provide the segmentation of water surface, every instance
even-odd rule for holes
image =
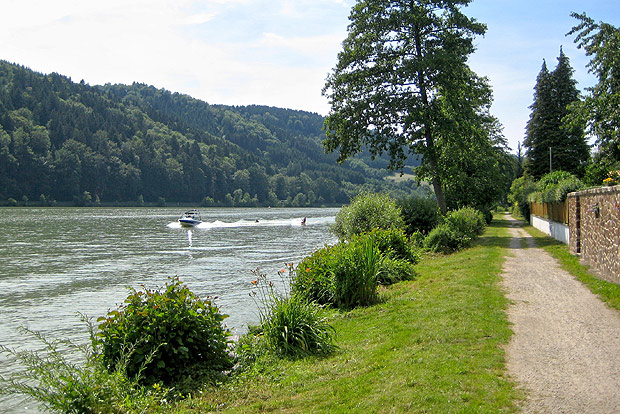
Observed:
[[[163,286],[169,276],[177,276],[201,297],[212,296],[222,312],[228,314],[226,324],[234,334],[243,333],[248,324],[257,322],[256,306],[249,294],[252,277],[251,270],[259,268],[275,279],[286,262],[298,263],[300,259],[318,248],[336,241],[328,232],[328,225],[333,223],[337,209],[202,209],[203,224],[190,230],[181,227],[176,221],[183,209],[157,208],[1,208],[0,216],[0,343],[12,347],[34,347],[16,329],[25,326],[54,337],[69,338],[83,343],[86,339],[84,325],[75,314],[79,312],[95,318],[104,315],[123,301],[128,293],[127,286],[138,288],[143,284],[150,288]],[[5,364],[0,369],[0,375],[14,368]],[[307,217],[307,225],[301,226],[302,217]],[[0,412],[4,412],[0,399]]]

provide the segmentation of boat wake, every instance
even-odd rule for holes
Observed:
[[[254,221],[246,220],[241,220],[233,222],[226,222],[218,220],[211,222],[205,221],[193,227],[196,229],[210,229],[229,228],[252,227],[271,227],[286,226],[299,227],[310,226],[319,224],[322,225],[329,224],[334,222],[334,217],[327,217],[307,218],[305,224],[301,224],[304,217],[294,217],[296,218],[284,219],[268,219],[264,220],[258,219]],[[167,226],[171,228],[182,228],[181,224],[177,221],[168,224]]]

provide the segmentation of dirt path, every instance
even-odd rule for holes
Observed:
[[[511,251],[514,255],[507,258],[504,266],[503,285],[511,302],[507,312],[515,334],[506,348],[508,372],[525,391],[526,397],[522,405],[522,413],[620,413],[620,313],[609,308],[579,282],[566,272],[544,250],[534,247],[534,240],[513,221]]]

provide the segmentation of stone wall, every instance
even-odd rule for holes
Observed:
[[[582,260],[593,268],[601,278],[620,284],[620,186],[604,187],[576,192],[568,195],[570,236],[569,246],[571,253],[581,255]]]

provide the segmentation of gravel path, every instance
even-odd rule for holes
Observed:
[[[508,372],[525,392],[526,398],[522,405],[522,413],[620,413],[620,313],[609,308],[583,285],[561,269],[556,261],[543,250],[534,246],[534,240],[513,220],[511,231],[513,238],[511,242],[511,253],[504,264],[503,285],[511,304],[507,311],[514,333],[506,348]]]

